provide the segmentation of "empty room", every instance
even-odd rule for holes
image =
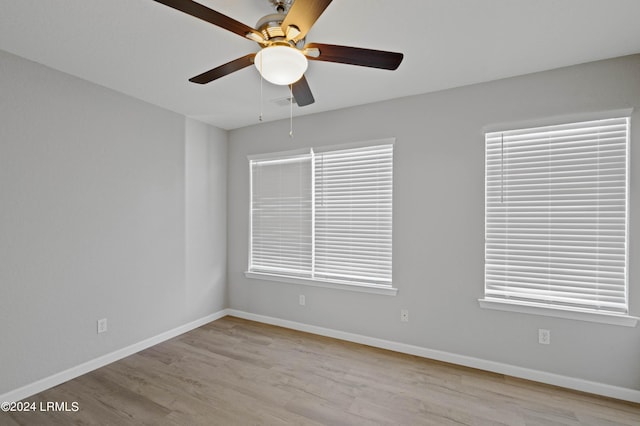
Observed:
[[[0,425],[362,425],[639,425],[640,421],[640,27],[638,0],[0,0]]]

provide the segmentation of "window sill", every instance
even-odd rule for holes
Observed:
[[[559,309],[531,303],[490,299],[478,299],[480,307],[490,309],[512,312],[516,312],[537,315],[600,323],[630,327],[635,327],[639,318],[623,314],[603,313],[598,313],[586,310],[575,308]]]
[[[311,279],[291,277],[280,275],[246,271],[244,274],[248,278],[266,280],[292,284],[297,284],[318,287],[360,292],[393,296],[397,295],[398,289],[391,287],[371,285],[349,283],[338,281]]]

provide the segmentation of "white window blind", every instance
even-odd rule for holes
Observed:
[[[300,276],[310,276],[312,268],[312,162],[311,154],[258,161],[252,161],[250,165],[251,173],[251,234],[250,257],[251,271]]]
[[[486,133],[485,228],[485,297],[489,299],[510,300],[563,308],[578,308],[602,312],[627,313],[627,204],[629,117],[623,117],[526,129]]]
[[[314,272],[316,277],[363,282],[374,284],[391,285],[392,247],[392,181],[393,145],[379,146],[315,153],[315,265]]]
[[[275,154],[268,159],[251,159],[251,224],[249,272],[253,272],[348,284],[384,287],[391,287],[392,267],[392,188],[393,144],[387,143],[356,147],[310,150],[308,155],[291,157]]]

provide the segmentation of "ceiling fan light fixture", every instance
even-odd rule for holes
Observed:
[[[289,85],[294,83],[300,79],[306,71],[308,64],[306,57],[297,49],[293,47],[284,45],[277,45],[263,48],[255,55],[254,64],[264,79],[276,85]]]

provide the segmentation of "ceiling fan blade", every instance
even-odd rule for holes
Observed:
[[[247,38],[256,41],[260,40],[264,41],[264,38],[260,32],[242,23],[231,18],[194,1],[188,0],[153,0],[190,15]]]
[[[188,80],[191,82],[201,84],[205,84],[244,68],[253,64],[255,55],[255,53],[252,53],[205,72]]]
[[[304,74],[301,79],[296,82],[292,85],[292,92],[295,100],[299,107],[306,106],[311,104],[315,102],[314,98]]]
[[[287,39],[292,40],[296,42],[304,38],[307,33],[332,0],[295,0],[282,23],[281,27],[285,34],[287,34]],[[290,26],[298,29],[292,33],[287,31]]]
[[[315,54],[307,54],[308,59],[313,60],[341,63],[382,69],[393,70],[398,68],[403,59],[403,54],[394,52],[383,51],[353,47],[316,43],[310,43],[305,46],[303,51],[308,50]]]

